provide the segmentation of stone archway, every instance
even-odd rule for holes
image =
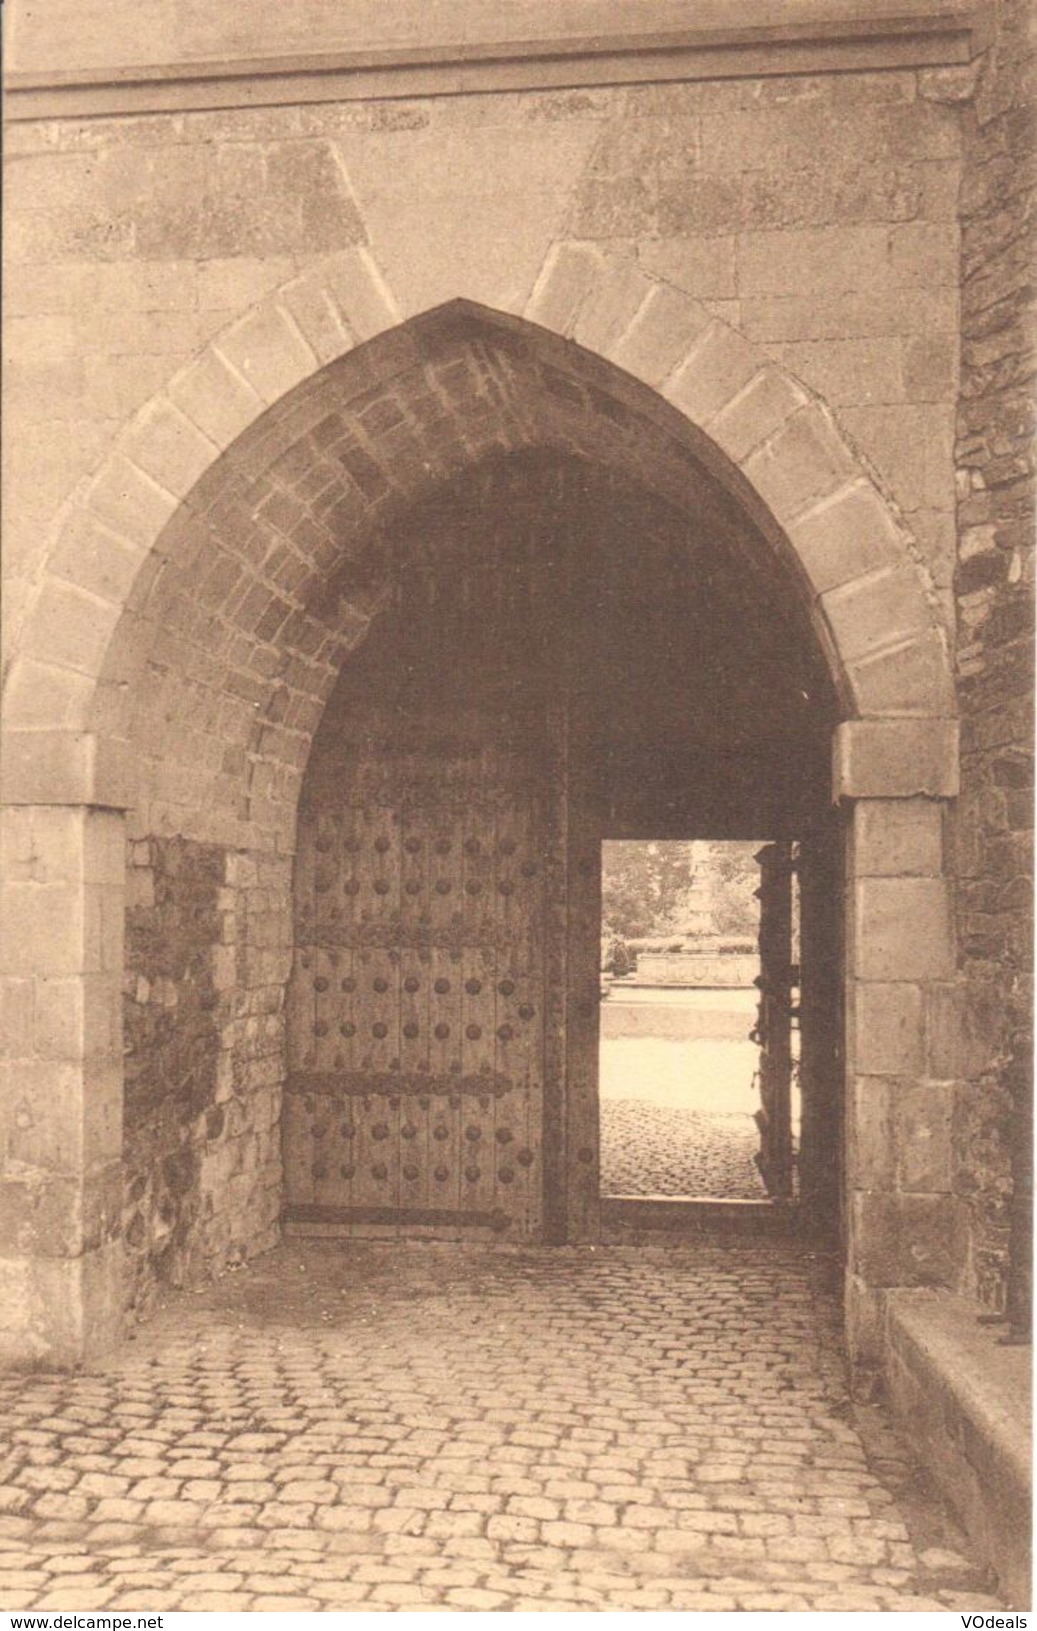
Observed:
[[[794,579],[842,702],[834,756],[834,797],[855,803],[848,896],[851,1133],[850,1312],[856,1352],[867,1358],[884,1284],[949,1281],[954,1272],[948,1164],[940,1139],[949,1109],[939,1082],[928,1081],[922,1012],[953,967],[940,838],[941,802],[957,790],[951,670],[927,579],[911,539],[820,401],[678,290],[597,249],[565,244],[552,250],[521,315],[459,305],[408,322],[366,251],[351,252],[292,284],[230,328],[136,417],[107,462],[66,507],[13,658],[6,691],[5,799],[14,858],[10,901],[21,929],[11,978],[32,983],[49,1026],[37,1025],[18,1064],[12,1150],[23,1217],[11,1253],[19,1321],[9,1339],[13,1354],[71,1363],[114,1335],[121,1298],[122,927],[125,909],[124,810],[132,839],[190,834],[234,854],[240,888],[223,912],[222,990],[233,988],[239,957],[264,959],[269,986],[284,980],[285,948],[260,921],[285,880],[299,778],[327,688],[378,607],[362,572],[342,573],[332,531],[307,531],[279,481],[255,490],[296,432],[309,436],[327,417],[324,384],[340,365],[368,386],[369,429],[345,430],[351,512],[376,514],[387,495],[373,443],[395,428],[384,421],[392,380],[414,365],[436,324],[470,322],[540,348],[562,399],[575,376],[583,413],[595,412],[595,391],[644,417],[673,455],[659,479],[679,486],[680,454],[713,483],[718,526],[726,503],[738,506]],[[251,518],[231,569],[198,520],[222,504],[218,526],[231,526],[235,501]],[[401,495],[413,490],[434,438],[394,465]],[[461,432],[446,390],[437,397],[447,459]],[[149,764],[142,798],[143,748],[161,736],[180,745]],[[135,685],[147,666],[163,676],[142,713]],[[929,1132],[920,1166],[907,1134],[923,1123]],[[516,446],[534,433],[508,408]],[[501,403],[485,434],[500,435]],[[273,640],[279,660],[255,658]]]

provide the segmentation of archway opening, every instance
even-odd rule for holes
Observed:
[[[599,858],[602,839],[619,832],[800,835],[829,825],[828,755],[835,705],[823,666],[788,590],[740,569],[706,519],[585,453],[536,449],[489,456],[380,532],[368,559],[382,607],[364,645],[345,668],[322,719],[303,786],[296,874],[296,949],[288,1001],[288,1067],[285,1113],[286,1221],[292,1232],[494,1234],[510,1239],[595,1239],[599,1228]],[[818,1091],[820,1138],[834,1147],[839,1081],[831,1060]]]

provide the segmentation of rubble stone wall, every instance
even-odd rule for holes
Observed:
[[[958,487],[959,560],[956,572],[963,789],[954,826],[960,968],[966,991],[950,1070],[960,1078],[956,1132],[956,1187],[966,1201],[970,1225],[969,1288],[996,1308],[1004,1303],[1013,1153],[1032,1141],[1026,1118],[1032,1048],[1032,981],[1033,677],[1032,662],[1034,535],[1034,174],[1035,64],[1033,8],[1012,0],[1001,7],[997,46],[964,113],[965,167],[961,197],[962,358],[955,455]]]
[[[188,1284],[270,1245],[276,1240],[281,1178],[279,1125],[283,1059],[283,993],[287,959],[288,880],[283,861],[234,853],[179,838],[154,838],[130,845],[124,1000],[126,1050],[123,1237],[127,1261],[127,1304],[139,1316],[147,1311],[160,1287]]]

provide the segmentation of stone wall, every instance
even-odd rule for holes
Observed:
[[[280,1204],[279,1114],[283,1065],[283,1000],[287,897],[283,864],[177,838],[155,838],[131,844],[126,935],[124,1166],[123,1240],[127,1256],[127,1306],[140,1316],[162,1286],[183,1286],[274,1243]]]
[[[460,295],[496,306],[529,293],[553,241],[586,241],[621,250],[699,299],[823,396],[911,521],[948,607],[954,553],[951,457],[957,351],[959,108],[936,101],[931,73],[901,70],[675,85],[448,97],[18,124],[7,135],[5,320],[12,363],[5,371],[6,413],[19,432],[8,440],[5,616],[17,627],[50,524],[61,502],[101,459],[126,421],[222,328],[270,291],[350,245],[368,245],[404,311],[428,308]]]
[[[753,955],[712,954],[700,952],[658,953],[641,952],[637,959],[636,982],[641,985],[654,985],[695,988],[720,988],[751,987],[759,971],[758,959]]]
[[[959,955],[967,992],[962,1033],[947,1067],[965,1078],[958,1103],[956,1186],[967,1202],[970,1224],[969,1288],[995,1307],[1004,1303],[1013,1153],[1026,1157],[1032,1137],[1027,1121],[1030,1063],[1033,778],[1032,669],[1034,505],[1033,224],[1034,48],[1032,8],[1011,0],[1001,7],[999,39],[965,114],[965,171],[961,196],[962,358],[956,446],[960,557],[955,579],[958,614],[959,693],[963,719],[963,789],[955,829]],[[1028,1175],[1020,1169],[1015,1178],[1025,1188]]]

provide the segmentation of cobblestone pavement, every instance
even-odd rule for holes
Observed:
[[[748,1609],[930,1609],[1002,1607],[960,1555],[939,1509],[919,1498],[903,1453],[873,1410],[855,1411],[845,1393],[837,1346],[837,1306],[826,1261],[793,1244],[527,1250],[406,1243],[291,1243],[202,1293],[178,1295],[109,1368],[95,1374],[6,1380],[0,1398],[7,1437],[0,1526],[0,1603],[10,1609]]]
[[[658,1195],[763,1200],[767,1195],[752,1158],[759,1147],[759,1135],[750,1115],[717,1113],[651,1103],[637,1098],[601,1101],[601,1193],[611,1195]]]

